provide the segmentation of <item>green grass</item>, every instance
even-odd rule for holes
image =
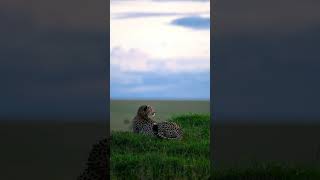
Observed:
[[[111,179],[196,179],[233,180],[316,180],[320,179],[320,170],[316,167],[300,167],[288,164],[284,164],[273,162],[267,163],[259,162],[253,163],[251,167],[241,168],[217,169],[219,168],[210,169],[210,117],[208,113],[202,114],[186,114],[173,116],[170,120],[179,124],[183,129],[184,133],[184,137],[182,141],[168,140],[163,140],[143,135],[135,134],[131,132],[121,131],[112,131],[111,154]]]
[[[128,179],[129,176],[132,179],[208,179],[210,175],[210,127],[210,116],[207,114],[186,114],[184,115],[174,116],[169,120],[179,124],[183,129],[184,136],[181,141],[169,140],[163,140],[143,135],[135,134],[127,132],[112,131],[111,153],[111,175],[112,179]]]

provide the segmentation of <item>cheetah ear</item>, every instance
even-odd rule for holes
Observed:
[[[147,111],[148,107],[147,104],[144,108],[144,111]]]

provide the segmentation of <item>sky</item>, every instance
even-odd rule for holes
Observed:
[[[2,0],[0,4],[0,100],[0,119],[13,117],[33,119],[37,118],[76,119],[84,118],[91,119],[106,119],[108,86],[107,73],[108,58],[106,54],[110,49],[111,57],[111,98],[155,98],[161,94],[162,98],[209,99],[213,101],[213,109],[219,120],[223,117],[237,117],[245,119],[251,116],[253,120],[288,118],[303,121],[310,119],[319,119],[320,86],[318,82],[320,75],[319,49],[320,45],[320,1],[308,0],[302,2],[297,0],[273,0],[265,1],[245,0],[241,1],[233,0],[220,1],[214,11],[216,15],[214,22],[215,29],[210,46],[208,24],[209,1],[158,0],[154,1],[112,1],[111,7],[120,6],[130,2],[127,8],[114,8],[111,19],[110,46],[108,37],[109,31],[105,20],[108,15],[105,9],[107,1],[63,0],[34,0],[32,5],[21,0]],[[210,48],[213,57],[214,69],[209,70],[208,52]],[[209,96],[210,70],[213,77],[212,96]],[[113,27],[129,25],[125,29],[114,31]],[[137,8],[138,4],[145,8],[142,10]],[[134,10],[128,12],[129,7]]]
[[[148,0],[124,1],[112,0],[110,6],[110,69],[111,99],[193,99],[210,100],[210,1],[156,1]]]

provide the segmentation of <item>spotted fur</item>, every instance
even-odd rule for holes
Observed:
[[[133,132],[136,133],[140,133],[149,135],[153,135],[153,131],[152,130],[153,124],[157,123],[156,122],[153,118],[154,118],[156,112],[155,111],[150,105],[143,105],[139,107],[139,108],[136,115],[133,120]]]
[[[160,138],[167,139],[182,139],[183,134],[181,129],[180,126],[173,122],[169,122],[165,121],[166,122],[161,122],[154,125],[154,131],[156,131],[156,135]]]
[[[155,136],[159,138],[166,139],[181,139],[182,137],[182,131],[180,127],[180,126],[173,122],[166,122],[168,121],[162,122],[157,122],[153,119],[155,115],[155,110],[149,105],[144,105],[140,106],[137,112],[137,114],[133,120],[133,132],[136,133],[147,134],[145,135]]]

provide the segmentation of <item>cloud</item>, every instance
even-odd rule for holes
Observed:
[[[151,63],[147,54],[137,49],[133,49],[125,50],[121,48],[117,47],[115,49],[114,47],[110,53],[110,65],[116,68],[118,67],[121,72],[143,72],[152,71],[153,68]]]
[[[178,13],[164,13],[148,12],[133,12],[129,13],[119,13],[114,15],[116,19],[120,19],[135,18],[142,18],[149,17],[166,16],[170,16],[181,15]]]
[[[153,92],[157,92],[166,91],[170,89],[170,86],[166,85],[167,86],[163,85],[141,85],[143,86],[132,87],[125,90],[126,92],[131,93],[138,93]]]
[[[208,14],[211,12],[205,11],[204,12],[190,13],[186,13],[168,12],[139,12],[121,13],[117,13],[113,15],[115,19],[121,19],[138,18],[155,17],[172,16],[193,16],[201,14]]]
[[[171,2],[175,1],[180,2],[188,1],[195,2],[210,2],[210,0],[154,0],[152,1],[163,2]]]
[[[116,68],[118,67],[111,66],[110,69],[110,79],[111,85],[115,83],[122,84],[122,85],[139,84],[143,83],[143,78],[139,75],[137,75],[133,73],[124,73],[120,71]]]
[[[179,1],[177,2],[181,1],[180,2],[186,1],[199,2],[208,2],[211,0],[150,0],[153,1],[162,2],[166,2]],[[129,2],[128,1],[130,2],[134,0],[113,0],[110,2],[114,3],[119,2],[127,2],[125,1]],[[135,1],[139,1],[141,0],[137,0]]]
[[[146,98],[153,99],[209,99],[210,93],[210,65],[209,58],[200,60],[195,58],[167,59],[154,59],[149,55],[138,49],[132,49],[126,50],[120,47],[116,47],[111,50],[111,98],[116,99],[142,99]]]
[[[193,57],[182,57],[167,59],[161,59],[153,58],[146,53],[138,49],[132,49],[126,50],[120,47],[117,47],[112,49],[110,54],[111,66],[115,69],[119,70],[121,72],[142,72],[165,73],[171,73],[194,72],[201,72],[210,70],[210,58],[197,57],[191,58]]]
[[[187,73],[171,74],[173,73],[165,74],[159,74],[150,72],[137,74],[142,78],[142,83],[134,84],[135,83],[127,84],[122,84],[118,82],[113,82],[111,86],[111,98],[114,99],[210,99],[210,72],[200,73]],[[127,73],[126,76],[135,75],[134,73]]]
[[[210,77],[209,36],[208,31],[191,31],[169,23],[176,18],[189,17],[209,17],[209,7],[202,3],[170,1],[156,2],[149,1],[129,2],[114,4],[111,13],[112,17],[111,21],[112,25],[111,34],[112,39],[110,52],[111,68],[111,99],[209,99],[210,89]],[[128,32],[125,29],[139,25],[139,29]]]
[[[189,16],[187,17],[179,18],[172,21],[171,24],[188,28],[200,30],[203,29],[210,29],[210,18],[206,18],[197,16]]]

